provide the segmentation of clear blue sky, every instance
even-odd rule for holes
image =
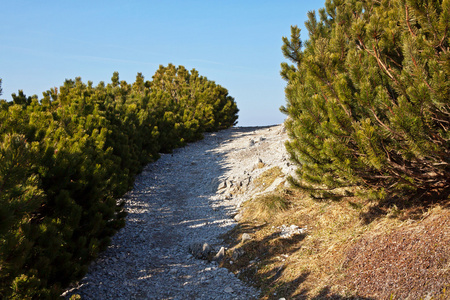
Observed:
[[[282,123],[285,117],[278,108],[285,103],[284,89],[285,83],[279,76],[280,64],[284,59],[281,52],[282,36],[290,36],[290,25],[299,25],[302,29],[302,38],[307,40],[307,32],[304,28],[307,12],[324,6],[324,1],[289,0],[257,1],[235,0],[221,1],[206,0],[200,1],[117,1],[113,0],[107,1],[30,1],[4,1],[0,6],[0,76],[3,80],[3,92],[2,99],[11,100],[11,95],[21,89],[27,95],[37,94],[41,99],[43,91],[62,85],[65,79],[73,79],[80,76],[84,82],[93,81],[95,85],[100,81],[109,82],[114,71],[118,71],[120,79],[132,83],[140,71],[149,81],[159,65],[175,64],[197,69],[201,75],[205,76],[228,89],[230,95],[235,98],[240,110],[238,126],[267,125]]]

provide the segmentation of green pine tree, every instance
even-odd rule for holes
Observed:
[[[286,92],[287,106],[280,109],[288,115],[286,125],[291,139],[286,146],[293,160],[299,165],[296,178],[291,178],[294,184],[312,193],[314,197],[343,196],[357,192],[372,198],[396,197],[419,198],[430,195],[445,199],[450,191],[450,35],[450,1],[385,0],[379,1],[327,0],[323,9],[319,10],[319,20],[313,11],[308,14],[308,20],[305,24],[310,37],[304,44],[300,39],[300,30],[293,26],[291,38],[283,38],[283,54],[292,64],[282,63],[281,76],[287,81]]]
[[[44,196],[43,192],[39,187],[39,177],[31,171],[37,149],[37,145],[28,143],[23,135],[17,134],[5,134],[0,142],[0,298],[7,299],[13,294],[10,284],[18,278],[25,276],[21,271],[26,267],[27,259],[31,254],[34,245],[33,234],[33,230],[30,221],[32,218],[32,213],[38,209]]]
[[[40,101],[36,96],[28,97],[21,91],[13,96],[13,102],[0,101],[0,299],[57,299],[62,288],[83,277],[89,264],[110,243],[110,239],[125,223],[124,203],[117,203],[117,199],[133,186],[134,179],[144,165],[158,158],[159,152],[168,151],[201,138],[203,132],[232,126],[237,117],[236,104],[225,89],[201,76],[194,70],[190,72],[181,66],[170,66],[158,69],[152,82],[145,81],[139,72],[133,85],[119,79],[118,71],[114,73],[109,84],[101,82],[95,87],[91,81],[86,84],[79,77],[74,80],[66,80],[62,86],[45,91]]]

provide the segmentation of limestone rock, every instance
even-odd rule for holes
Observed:
[[[251,235],[247,233],[244,233],[242,236],[242,242],[244,242],[252,239]]]
[[[219,191],[226,188],[227,186],[226,181],[223,181],[219,184],[218,189]]]
[[[285,178],[281,177],[277,177],[279,178],[276,178],[270,186],[264,191],[269,192],[275,191],[278,187],[279,186],[284,182],[286,181]]]
[[[194,243],[189,246],[189,251],[195,258],[200,259],[208,259],[211,254],[214,250],[208,243],[200,243],[196,242],[198,243]]]
[[[222,261],[225,255],[225,248],[223,247],[221,247],[219,251],[217,253],[212,260],[215,261],[219,262]]]
[[[293,225],[289,226],[283,225],[280,227],[277,228],[281,230],[280,235],[281,238],[291,238],[293,235],[302,234],[306,231],[306,227],[304,228],[300,228],[299,226]]]
[[[242,213],[239,213],[235,215],[233,219],[237,222],[241,221],[243,217]]]

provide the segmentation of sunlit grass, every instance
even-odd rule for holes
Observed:
[[[277,166],[269,169],[265,171],[259,176],[254,180],[254,185],[259,188],[263,189],[267,188],[273,184],[273,182],[283,174],[281,168]]]
[[[289,207],[289,201],[284,197],[280,195],[276,194],[265,194],[257,197],[249,201],[245,205],[244,216],[246,219],[261,220],[266,220],[272,216],[287,210]]]
[[[297,297],[307,299],[321,296],[325,291],[345,297],[355,296],[355,292],[339,285],[339,281],[343,276],[343,264],[347,252],[363,235],[384,234],[415,221],[401,216],[406,213],[393,206],[385,212],[367,222],[364,216],[372,214],[376,204],[372,202],[367,202],[355,197],[340,201],[317,201],[296,190],[286,190],[274,194],[257,197],[245,204],[243,216],[239,226],[228,237],[233,246],[230,252],[235,248],[243,248],[246,254],[241,259],[230,264],[227,262],[223,264],[240,275],[244,280],[255,281],[256,285],[263,290],[264,295],[263,299],[278,299],[282,297],[288,299]],[[279,232],[282,225],[296,225],[302,228],[307,228],[306,233],[289,239],[280,239]],[[241,243],[242,233],[252,233],[253,240]],[[433,213],[428,211],[424,216]]]

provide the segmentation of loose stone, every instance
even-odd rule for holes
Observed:
[[[242,242],[244,242],[252,239],[251,235],[247,233],[244,233],[242,236]]]
[[[124,196],[125,206],[128,213],[126,224],[112,239],[111,244],[90,267],[88,275],[80,281],[78,285],[62,295],[67,299],[77,294],[83,299],[257,299],[259,294],[258,290],[244,283],[226,269],[218,267],[218,261],[225,258],[225,243],[220,237],[237,225],[233,218],[241,204],[251,198],[256,189],[253,178],[257,178],[267,167],[276,166],[286,170],[286,150],[280,146],[287,140],[287,135],[283,130],[283,125],[270,128],[257,128],[253,129],[235,127],[215,133],[206,133],[204,139],[180,149],[175,149],[172,154],[162,154],[160,159],[144,168],[141,174],[137,176],[133,189]],[[239,256],[239,251],[233,251],[234,257]],[[254,168],[256,160],[259,168]],[[213,249],[220,249],[217,253]]]

